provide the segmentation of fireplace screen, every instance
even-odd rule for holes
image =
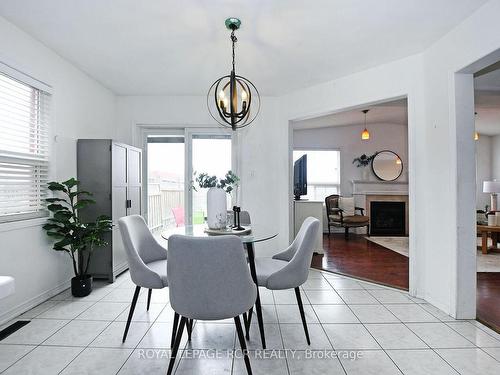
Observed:
[[[405,202],[379,201],[372,201],[370,204],[370,216],[371,218],[370,235],[395,236],[404,236],[406,231],[405,214]]]

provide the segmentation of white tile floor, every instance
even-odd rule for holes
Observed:
[[[251,338],[248,342],[254,374],[419,374],[500,374],[500,335],[475,321],[456,321],[425,301],[408,297],[406,293],[333,274],[311,271],[309,280],[303,286],[302,294],[312,345],[307,347],[293,291],[261,291],[268,351],[262,352],[255,317],[252,322]],[[168,303],[168,290],[154,291],[150,311],[145,310],[146,293],[141,293],[126,343],[122,345],[121,340],[134,287],[127,274],[119,277],[114,284],[98,283],[91,295],[82,299],[75,299],[66,291],[20,316],[33,321],[0,343],[0,372],[7,374],[165,374],[168,365],[173,312]],[[232,350],[239,348],[232,320],[215,322],[196,322],[190,344],[184,337],[175,374],[247,374],[241,358],[232,358]]]

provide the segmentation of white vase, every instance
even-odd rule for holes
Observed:
[[[370,171],[368,167],[368,166],[364,167],[360,167],[362,168],[362,180],[364,181],[368,181],[370,177]]]
[[[213,187],[208,190],[207,195],[207,224],[210,229],[221,229],[226,227],[227,223],[227,199],[226,192],[222,189]]]

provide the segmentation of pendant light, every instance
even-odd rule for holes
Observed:
[[[362,111],[364,114],[364,124],[365,126],[363,131],[361,135],[361,139],[364,140],[369,140],[370,138],[370,134],[367,129],[366,124],[367,122],[366,117],[369,110],[367,109]]]
[[[479,134],[475,129],[474,136],[474,140],[477,141],[479,140]],[[478,113],[477,112],[474,113],[475,115],[476,118]]]
[[[219,124],[225,127],[229,127],[234,131],[240,128],[247,126],[254,121],[258,114],[260,109],[260,96],[258,91],[254,84],[245,77],[237,75],[235,69],[235,45],[237,41],[235,31],[239,29],[241,25],[241,21],[237,18],[228,18],[225,22],[226,28],[232,31],[230,36],[232,47],[232,69],[229,75],[222,76],[213,83],[208,92],[207,97],[207,103],[210,114]]]

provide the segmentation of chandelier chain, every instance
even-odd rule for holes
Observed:
[[[231,33],[232,49],[232,68],[234,72],[235,70],[235,43],[237,42],[237,38],[235,34],[235,30],[233,29]]]

